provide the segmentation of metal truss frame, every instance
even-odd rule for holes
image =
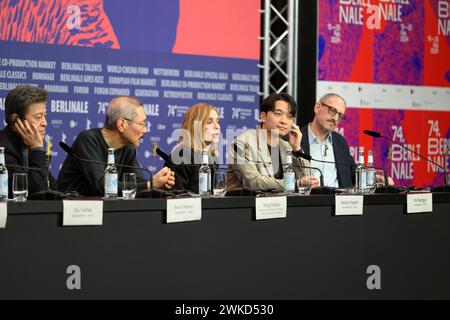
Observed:
[[[266,96],[274,92],[286,92],[291,95],[297,100],[297,88],[298,50],[298,0],[263,0],[263,9],[260,10],[262,16],[263,28],[263,35],[259,38],[262,42],[262,55],[261,64],[257,65],[262,69],[262,90],[261,95]]]

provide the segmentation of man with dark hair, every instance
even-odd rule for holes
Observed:
[[[12,182],[14,173],[28,173],[28,191],[30,195],[36,192],[47,190],[49,188],[56,189],[56,183],[54,178],[49,174],[48,167],[48,162],[43,147],[47,124],[46,117],[46,110],[47,92],[41,88],[30,86],[19,86],[9,92],[5,100],[5,120],[7,124],[6,128],[0,131],[0,146],[5,148],[5,161],[7,165],[9,173],[8,185],[9,195],[12,196]],[[26,167],[40,168],[40,170],[32,169],[27,169]],[[8,166],[9,165],[18,166],[22,168]]]
[[[299,128],[294,122],[296,111],[296,104],[294,99],[286,93],[274,93],[263,100],[260,109],[260,123],[256,130],[248,130],[236,138],[233,142],[228,155],[230,170],[227,174],[228,186],[229,191],[244,189],[254,191],[266,190],[283,191],[283,169],[282,165],[286,164],[286,155],[288,151],[293,151],[293,164],[297,179],[306,180],[313,185],[318,185],[319,180],[305,176],[304,166],[309,166],[309,162],[295,156],[302,150],[300,144],[302,136]],[[284,135],[288,137],[288,142],[281,139]]]
[[[115,98],[109,104],[103,128],[96,128],[80,132],[72,146],[75,154],[81,158],[106,162],[108,157],[108,148],[114,148],[115,162],[119,164],[140,167],[136,157],[136,149],[142,141],[144,135],[148,132],[146,115],[142,102],[135,98],[123,96]],[[74,191],[86,196],[104,196],[104,173],[105,167],[99,164],[82,162],[68,155],[64,162],[58,177],[58,185],[61,191],[66,192]],[[171,189],[175,182],[174,173],[166,167],[162,169],[152,177],[152,182],[145,180],[141,170],[134,170],[118,166],[119,193],[122,189],[121,177],[124,172],[134,172],[137,177],[137,191],[149,190],[153,187],[159,189]]]

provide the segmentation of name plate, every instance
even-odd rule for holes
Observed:
[[[433,193],[421,193],[417,194],[407,194],[407,213],[418,213],[431,212],[433,211],[432,194]]]
[[[279,218],[286,218],[287,214],[287,199],[286,195],[281,197],[256,197],[256,206],[255,204],[256,212],[256,220],[270,219]]]
[[[6,201],[4,202],[0,202],[0,228],[4,228],[6,227],[7,215],[7,203]]]
[[[98,225],[102,225],[103,219],[103,201],[89,201],[67,200],[63,200],[63,226],[77,226]]]
[[[201,220],[202,208],[201,198],[191,198],[187,199],[186,198],[182,199],[171,199],[167,200],[167,211],[166,222],[171,223],[191,221]]]
[[[364,214],[363,213],[363,204],[364,196],[360,195],[335,195],[335,209],[336,207],[335,216],[360,215]]]

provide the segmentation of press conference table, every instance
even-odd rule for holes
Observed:
[[[165,224],[166,201],[162,199],[147,199],[104,201],[103,226],[62,227],[62,201],[30,201],[23,203],[8,202],[8,219],[6,229],[0,229],[0,299],[255,299],[408,299],[427,298],[450,299],[450,193],[434,193],[433,198],[433,213],[406,214],[406,196],[398,194],[377,194],[364,197],[364,215],[358,216],[334,217],[334,195],[320,195],[289,197],[287,218],[255,221],[254,197],[207,198],[202,200],[202,221]],[[66,273],[68,266],[77,265],[81,271],[81,290],[68,290],[66,283],[71,274]],[[369,290],[367,286],[368,273],[367,268],[373,265],[380,267],[381,290]]]

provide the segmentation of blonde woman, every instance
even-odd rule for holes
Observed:
[[[175,189],[184,190],[198,193],[198,183],[199,169],[202,159],[202,152],[207,152],[212,173],[213,178],[217,162],[217,155],[216,144],[218,143],[220,136],[219,114],[217,109],[212,105],[204,103],[198,103],[191,106],[186,113],[182,125],[182,133],[179,138],[179,142],[171,152],[172,163],[167,162],[165,165],[175,172]]]

